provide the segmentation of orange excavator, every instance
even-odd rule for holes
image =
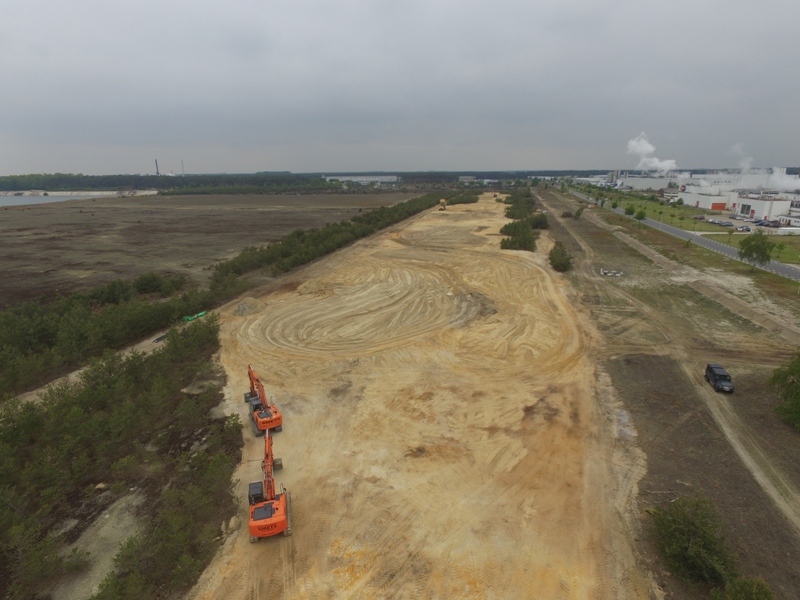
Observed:
[[[275,482],[273,475],[273,469],[278,470],[282,468],[282,460],[273,458],[272,439],[268,429],[265,434],[265,454],[262,464],[263,480],[249,484],[249,524],[250,542],[255,543],[262,538],[282,534],[286,536],[291,535],[291,494],[281,485],[282,493],[276,494]]]
[[[271,403],[267,396],[263,386],[252,365],[248,365],[248,374],[250,382],[250,392],[244,393],[244,401],[249,404],[250,409],[249,414],[253,431],[256,437],[264,435],[267,430],[272,430],[276,432],[282,431],[282,414],[274,403]]]

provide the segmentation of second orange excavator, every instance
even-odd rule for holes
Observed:
[[[248,365],[248,373],[250,384],[250,392],[244,393],[244,400],[249,406],[249,414],[253,431],[256,437],[264,435],[267,430],[272,430],[276,432],[282,431],[282,415],[277,406],[269,400],[263,386],[252,365]]]
[[[280,534],[287,536],[291,535],[291,494],[282,487],[282,493],[277,494],[272,470],[282,469],[282,460],[273,458],[272,438],[268,430],[265,434],[265,451],[262,465],[263,481],[250,483],[248,496],[249,506],[249,523],[250,543],[256,542],[262,538]]]

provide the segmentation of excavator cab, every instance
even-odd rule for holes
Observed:
[[[264,459],[262,463],[263,481],[250,483],[248,492],[249,514],[248,525],[251,543],[257,542],[261,538],[281,534],[285,536],[291,535],[291,495],[282,487],[281,493],[276,494],[273,470],[282,469],[282,460],[273,458],[272,447],[272,438],[267,430],[265,436],[265,450]]]
[[[250,381],[250,391],[244,393],[244,402],[249,404],[249,414],[254,434],[257,437],[262,436],[268,430],[272,430],[278,432],[282,431],[282,416],[277,406],[269,400],[264,389],[263,385],[251,365],[248,365],[248,374]]]

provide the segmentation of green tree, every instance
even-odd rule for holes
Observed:
[[[782,404],[778,406],[776,410],[780,417],[787,423],[800,430],[800,352],[798,352],[791,362],[784,366],[780,367],[774,371],[769,381],[770,386],[777,390],[782,400]]]
[[[644,220],[647,216],[646,211],[643,209],[639,209],[641,210],[637,211],[634,218],[638,221],[640,222]]]
[[[752,265],[751,272],[758,266],[761,267],[769,263],[772,248],[776,245],[760,230],[742,239],[739,243],[739,247],[738,254],[740,259]]]
[[[734,234],[734,230],[732,229],[727,232],[728,238],[728,243],[730,243],[733,235]]]
[[[567,251],[563,244],[559,241],[556,241],[548,256],[551,265],[553,269],[559,272],[566,272],[572,267],[572,256]]]
[[[775,243],[774,248],[776,250],[777,254],[776,253],[776,258],[780,258],[779,257],[781,253],[786,247],[786,243],[782,241]]]
[[[619,205],[617,201],[615,201],[617,200],[613,201],[611,205],[612,209],[617,209]]]
[[[628,204],[625,208],[624,212],[626,216],[630,217],[634,215],[636,211],[632,204]]]

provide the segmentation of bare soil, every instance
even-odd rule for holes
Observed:
[[[765,578],[779,598],[796,598],[800,589],[800,567],[796,559],[800,546],[800,473],[796,459],[800,446],[800,435],[780,421],[774,411],[780,400],[766,383],[771,371],[791,358],[798,348],[779,333],[756,324],[735,313],[736,303],[718,304],[709,285],[731,289],[731,281],[677,266],[639,254],[613,232],[596,226],[591,216],[578,220],[565,220],[570,236],[579,240],[585,263],[573,279],[604,337],[598,356],[598,368],[609,375],[613,386],[631,414],[641,448],[647,456],[647,473],[640,483],[640,511],[684,495],[698,493],[713,499],[727,527],[725,532],[739,558],[742,573]],[[705,591],[675,578],[661,566],[649,519],[643,518],[639,549],[646,565],[652,569],[668,598],[706,598]],[[733,375],[737,388],[731,396],[716,394],[702,378],[706,362],[722,362]],[[545,194],[545,199],[555,212],[573,205],[557,194]],[[747,288],[754,308],[770,307],[770,299],[761,297],[753,285]],[[598,275],[599,266],[625,271],[624,277],[605,278]],[[699,279],[704,285],[692,286]]]
[[[132,278],[149,271],[183,274],[196,283],[205,281],[204,268],[235,255],[246,246],[259,245],[279,239],[297,228],[306,229],[352,218],[359,212],[403,201],[415,194],[386,193],[382,194],[319,195],[151,196],[123,198],[100,198],[4,208],[0,212],[0,252],[3,276],[0,280],[0,306],[102,284],[118,278]]]
[[[192,596],[198,598],[404,597],[515,598],[648,598],[651,585],[646,573],[637,567],[630,527],[637,477],[644,473],[635,453],[624,450],[631,440],[618,432],[612,408],[598,400],[594,360],[596,333],[587,314],[581,314],[568,281],[544,265],[544,254],[500,251],[498,231],[505,222],[504,207],[486,196],[477,204],[432,211],[353,246],[293,275],[281,289],[268,289],[222,311],[222,364],[228,373],[230,410],[242,414],[247,364],[253,364],[284,413],[284,429],[274,440],[284,465],[277,478],[293,494],[294,536],[249,543],[245,525],[208,569]],[[243,463],[237,474],[242,499],[248,482],[258,478],[264,443],[247,432]],[[545,250],[551,243],[546,233],[540,241]]]

